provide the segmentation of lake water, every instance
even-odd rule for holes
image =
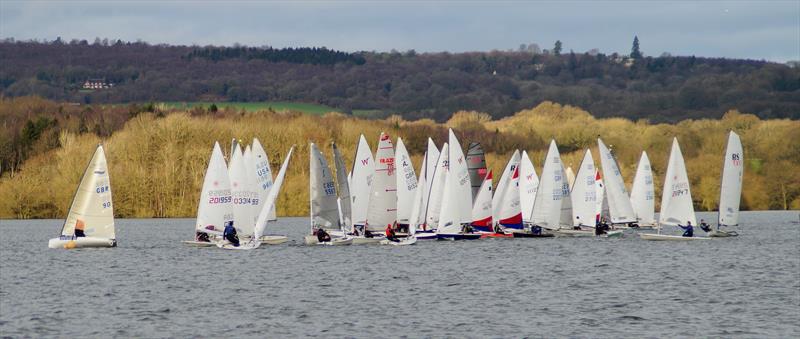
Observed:
[[[185,247],[179,242],[193,237],[193,219],[117,220],[118,249],[51,250],[46,243],[60,231],[62,220],[0,220],[0,337],[387,337],[717,337],[800,337],[800,227],[797,212],[743,212],[740,237],[700,242],[645,242],[629,230],[623,238],[493,239],[459,242],[420,241],[414,246],[302,246],[302,236],[307,230],[307,218],[284,218],[268,231],[290,236],[290,242],[253,251],[228,251]],[[714,214],[700,213],[699,218],[716,219]]]

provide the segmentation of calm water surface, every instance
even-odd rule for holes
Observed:
[[[46,242],[60,231],[62,220],[0,220],[0,336],[5,337],[430,337],[665,337],[688,336],[717,337],[800,337],[800,226],[796,212],[747,212],[742,215],[741,237],[703,242],[644,242],[632,231],[620,239],[491,239],[469,242],[418,242],[416,246],[394,247],[385,246],[309,247],[301,245],[307,218],[283,218],[269,232],[290,235],[289,244],[263,247],[255,251],[229,251],[184,247],[179,241],[192,238],[193,219],[117,220],[118,249],[50,250]],[[699,217],[715,219],[714,215],[700,213]]]

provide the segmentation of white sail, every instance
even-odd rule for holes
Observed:
[[[353,228],[357,225],[366,225],[367,221],[367,214],[375,169],[375,165],[371,151],[365,137],[361,134],[357,148],[350,177],[350,190]]]
[[[519,173],[520,177],[519,181],[520,185],[520,201],[522,214],[524,222],[530,222],[530,217],[532,213],[536,193],[539,183],[539,179],[534,166],[526,151],[523,151],[521,156]]]
[[[265,198],[265,202],[257,218],[254,230],[254,239],[260,239],[264,234],[268,222],[270,218],[269,216],[274,209],[274,205],[281,188],[291,156],[293,152],[294,146],[292,146],[289,151],[282,165],[271,189]]]
[[[479,142],[471,142],[468,146],[468,150],[466,155],[472,188],[472,195],[473,199],[476,197],[482,184],[483,180],[487,173],[487,169],[485,157],[485,153]]]
[[[396,223],[397,217],[396,170],[394,160],[394,149],[390,138],[386,133],[381,133],[375,159],[375,168],[367,216],[367,225],[369,230],[373,232],[382,232],[387,226]]]
[[[573,226],[587,226],[594,227],[597,213],[598,199],[596,177],[596,169],[591,152],[588,148],[580,165],[575,181],[572,186],[571,193],[573,212]]]
[[[594,225],[601,220],[601,218],[604,209],[607,209],[607,205],[605,197],[605,189],[600,170],[596,168],[595,175],[595,183],[597,200],[596,205],[596,212],[595,216]]]
[[[689,222],[696,226],[697,225],[691,196],[690,185],[686,171],[684,160],[677,139],[674,137],[666,174],[662,197],[659,225],[685,225]]]
[[[553,139],[550,144],[540,179],[540,184],[537,192],[531,219],[533,224],[550,229],[559,229],[561,216],[562,202],[564,195],[564,185],[568,185],[565,176],[559,152]]]
[[[414,234],[418,226],[424,224],[424,211],[425,207],[423,203],[425,194],[423,189],[426,185],[426,181],[425,177],[421,173],[418,183],[412,203],[413,203],[411,212],[409,230],[409,234]],[[425,165],[425,160],[423,160],[423,169]]]
[[[437,161],[437,166],[434,171],[432,179],[433,183],[429,192],[429,196],[425,216],[426,230],[433,230],[437,228],[439,223],[446,178],[448,173],[449,161],[448,163],[449,149],[447,142],[442,147],[442,148]]]
[[[418,186],[416,174],[413,167],[413,164],[401,138],[398,138],[394,162],[397,170],[396,180],[397,198],[397,220],[398,224],[409,225],[413,224],[411,216],[414,205],[414,200]]]
[[[472,225],[476,230],[486,232],[493,232],[492,205],[492,171],[489,171],[482,183],[473,203],[472,216]]]
[[[349,182],[345,168],[345,162],[335,143],[332,144],[332,145],[336,175],[337,191],[339,196],[342,221],[344,227],[348,228],[347,232],[352,232],[352,220],[352,213],[350,191],[349,186]]]
[[[570,190],[573,185],[576,177],[574,172],[572,168],[571,167],[567,167],[565,171],[566,176],[568,184],[570,188]]]
[[[642,152],[633,183],[630,196],[631,204],[635,214],[638,225],[656,225],[655,214],[654,186],[652,170],[649,159],[646,152]]]
[[[500,219],[501,208],[503,207],[500,200],[504,198],[508,186],[512,177],[520,164],[521,158],[519,150],[515,150],[512,156],[505,167],[500,179],[497,183],[492,201],[493,209],[493,219],[496,224]]]
[[[273,184],[272,173],[268,157],[260,142],[257,138],[253,138],[252,153],[254,161],[259,200],[258,207],[255,209],[260,212],[265,202],[265,200]],[[276,220],[276,207],[273,205],[270,210],[268,216],[269,220]]]
[[[115,229],[110,180],[106,157],[102,145],[98,145],[82,177],[61,232],[61,236],[74,236],[76,225],[80,224],[78,228],[83,228],[84,234],[88,237],[115,239]]]
[[[563,178],[567,178],[562,182],[562,194],[559,223],[560,228],[571,228],[573,225],[573,212],[570,185],[568,181],[568,177],[567,173],[562,164],[562,174]]]
[[[738,225],[738,219],[742,186],[744,162],[743,149],[739,136],[731,130],[729,135],[724,162],[721,183],[718,224],[728,226]]]
[[[514,169],[512,174],[506,183],[506,186],[502,193],[495,193],[502,195],[498,202],[499,205],[496,223],[500,225],[504,229],[511,229],[522,230],[524,227],[522,213],[522,209],[520,201],[521,196],[520,191],[520,175],[521,165],[511,165]]]
[[[456,234],[461,232],[462,225],[471,223],[472,219],[472,191],[467,161],[459,142],[452,130],[450,128],[448,141],[449,147],[449,166],[445,184],[444,196],[442,203],[442,209],[439,222],[442,227],[437,227],[437,233],[444,234]]]
[[[430,137],[428,139],[427,148],[420,171],[420,178],[425,177],[425,185],[418,186],[424,190],[423,195],[422,207],[420,215],[422,222],[419,224],[424,224],[427,216],[427,207],[429,202],[430,194],[433,183],[433,177],[437,167],[440,152]]]
[[[310,146],[310,206],[311,224],[312,228],[323,228],[330,231],[340,229],[339,220],[339,215],[336,191],[333,176],[328,166],[327,161],[316,145],[313,142]]]
[[[231,157],[229,168],[229,178],[230,176],[234,224],[239,236],[252,236],[254,220],[252,207],[254,202],[254,197],[256,193],[251,179],[249,180],[248,172],[246,162],[240,146],[237,144]]]
[[[246,176],[245,180],[247,189],[252,193],[250,204],[248,205],[249,209],[250,225],[255,225],[256,220],[260,211],[260,206],[263,206],[263,202],[261,199],[261,194],[256,173],[255,161],[251,146],[247,145],[243,153],[243,157],[246,171]]]
[[[233,210],[232,203],[231,186],[227,168],[219,143],[215,142],[205,175],[198,208],[196,222],[196,231],[201,232],[223,232],[226,223],[233,220]]]
[[[611,223],[617,224],[622,223],[631,223],[636,221],[636,220],[627,190],[618,165],[611,152],[602,141],[598,137],[598,144],[603,172],[606,194],[608,201]]]

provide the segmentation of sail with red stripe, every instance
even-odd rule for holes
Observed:
[[[475,199],[472,212],[473,219],[472,226],[476,231],[487,232],[493,232],[492,205],[492,173],[490,170],[484,179],[476,196]]]

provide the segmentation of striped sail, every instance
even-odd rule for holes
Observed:
[[[372,184],[369,205],[367,212],[367,226],[370,231],[375,232],[380,232],[384,230],[387,225],[393,225],[397,219],[396,169],[395,165],[394,150],[390,137],[386,133],[381,133],[375,159],[375,171]]]

